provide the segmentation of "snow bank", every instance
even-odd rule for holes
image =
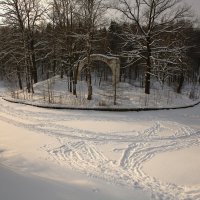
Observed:
[[[106,110],[107,108],[113,110],[117,110],[118,108],[122,110],[135,109],[149,109],[151,110],[155,108],[169,108],[182,107],[190,105],[197,103],[198,99],[193,100],[189,98],[189,90],[191,90],[191,87],[186,88],[182,94],[175,93],[172,89],[168,88],[163,89],[152,88],[150,95],[144,94],[144,89],[136,87],[128,83],[122,83],[117,84],[117,105],[114,105],[114,89],[111,82],[101,81],[101,85],[99,85],[100,82],[97,77],[93,82],[93,99],[90,101],[87,100],[87,83],[84,81],[78,81],[77,86],[77,97],[68,91],[69,84],[68,79],[66,76],[62,79],[58,76],[52,78],[38,83],[34,85],[34,94],[28,94],[26,90],[20,91],[14,91],[11,93],[11,97],[17,99],[16,101],[20,102],[25,102],[31,104],[43,106],[50,103],[50,107],[56,107],[77,108],[98,109]],[[200,95],[199,90],[197,90],[196,94],[197,98]]]
[[[28,100],[24,100],[13,98],[7,97],[3,97],[3,99],[9,102],[16,103],[17,103],[34,106],[42,108],[60,109],[79,110],[85,110],[104,111],[118,111],[122,112],[127,111],[143,111],[164,110],[177,109],[181,109],[186,108],[193,107],[199,104],[200,104],[200,101],[194,101],[193,104],[191,104],[180,106],[162,107],[158,108],[154,107],[136,108],[126,107],[120,107],[116,106],[110,107],[95,106],[91,107],[87,106],[86,107],[82,106],[83,107],[77,106],[69,106],[61,104],[55,104],[44,102],[45,103],[34,101],[35,102]]]

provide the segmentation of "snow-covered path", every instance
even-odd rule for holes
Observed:
[[[47,163],[52,163],[61,168],[69,170],[95,178],[107,183],[111,183],[115,185],[122,185],[131,189],[138,188],[151,193],[151,199],[186,199],[200,199],[200,182],[196,185],[192,186],[178,185],[172,182],[167,183],[150,176],[143,171],[143,166],[148,160],[157,155],[166,152],[170,152],[191,147],[200,147],[200,105],[193,108],[178,110],[143,112],[123,112],[119,113],[111,112],[79,111],[42,109],[24,105],[8,103],[0,98],[0,122],[9,124],[14,127],[28,131],[27,140],[32,140],[27,142],[31,149],[27,150],[26,142],[22,139],[22,144],[15,144],[11,142],[12,134],[8,138],[0,130],[0,143],[1,159],[3,163],[16,169],[22,169],[26,172],[39,175],[45,176],[45,170],[42,172],[28,169],[28,163],[34,163],[35,167],[41,158]],[[15,139],[26,136],[13,131]],[[18,167],[16,159],[23,156],[23,161]],[[41,139],[40,143],[34,142],[33,136]],[[200,176],[199,172],[196,176]],[[52,178],[56,178],[52,174]]]

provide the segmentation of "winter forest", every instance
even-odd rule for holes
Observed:
[[[0,200],[200,200],[200,12],[200,0],[0,0]]]
[[[0,38],[0,73],[3,79],[7,81],[9,90],[12,97],[19,99],[83,106],[90,106],[94,104],[98,106],[116,105],[143,106],[160,106],[158,102],[164,102],[163,105],[174,105],[175,99],[186,98],[195,100],[199,98],[200,68],[199,50],[200,30],[195,20],[195,15],[187,4],[180,0],[150,1],[136,0],[132,1],[126,0],[111,1],[101,0],[54,0],[50,1],[30,0],[5,0],[0,2],[1,15]],[[113,75],[108,59],[117,58],[120,66],[119,73]],[[62,91],[57,90],[57,85],[62,86]],[[84,59],[84,64],[79,71],[80,65]],[[96,55],[97,59],[91,59]],[[104,56],[104,60],[98,58]],[[94,103],[89,103],[91,99]]]

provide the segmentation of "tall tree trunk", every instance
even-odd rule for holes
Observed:
[[[69,89],[70,93],[72,93],[73,81],[73,72],[71,71],[71,67],[70,69],[69,80]]]
[[[91,69],[89,68],[92,68],[88,66],[87,73],[87,77],[88,91],[88,95],[87,99],[90,100],[92,100],[92,84],[91,73]]]
[[[21,75],[20,70],[18,65],[17,67],[17,74],[19,87],[21,90],[23,89]]]
[[[151,75],[150,77],[151,69],[151,54],[150,41],[150,37],[148,37],[147,40],[147,57],[146,62],[145,77],[145,92],[146,94],[150,94],[150,81]]]
[[[76,95],[77,97],[77,92],[76,88],[78,76],[79,62],[78,65],[74,70],[73,73],[73,95]]]
[[[60,78],[63,79],[64,75],[63,63],[62,65],[61,63],[61,65]]]
[[[88,91],[88,95],[87,99],[90,100],[92,100],[92,84],[91,69],[91,57],[90,59],[91,51],[91,43],[90,32],[88,33],[87,44],[87,79]]]
[[[181,74],[178,85],[177,89],[177,93],[181,94],[179,93],[181,93],[182,86],[183,88],[184,79],[184,75],[182,72]]]
[[[31,52],[31,56],[32,66],[31,72],[34,83],[37,83],[38,81],[37,71],[36,60],[35,55],[34,44],[34,40],[32,39],[30,43]]]
[[[56,73],[56,62],[55,57],[54,55],[53,66],[53,74],[55,77]]]
[[[76,87],[76,83],[73,77],[73,95],[77,96]]]
[[[31,93],[31,81],[32,83],[31,78],[31,72],[29,62],[30,57],[29,59],[28,54],[26,47],[25,42],[24,40],[24,59],[25,63],[26,75],[25,73],[26,79],[26,84],[28,92],[29,93]]]
[[[27,70],[26,71],[26,84],[28,92],[29,93],[31,93],[31,84],[30,71],[28,66],[26,66]]]

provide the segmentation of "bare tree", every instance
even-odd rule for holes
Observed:
[[[26,74],[26,80],[27,88],[29,92],[33,91],[33,82],[37,83],[37,72],[35,52],[35,34],[37,30],[39,24],[46,9],[43,8],[39,0],[28,0],[30,1],[22,0],[1,0],[0,3],[1,9],[2,7],[2,12],[1,17],[3,17],[3,24],[12,27],[17,30],[16,36],[17,35],[18,36],[18,40],[22,42],[23,44],[23,58]]]
[[[182,19],[188,14],[189,8],[181,4],[182,0],[123,0],[119,0],[114,2],[112,7],[116,9],[122,13],[127,18],[129,22],[133,24],[133,28],[129,26],[129,29],[126,34],[127,44],[132,44],[133,45],[132,49],[125,52],[126,56],[128,56],[130,62],[135,62],[135,60],[143,60],[145,67],[145,93],[148,94],[150,93],[150,82],[153,65],[153,59],[155,59],[154,55],[158,55],[159,53],[167,50],[169,46],[162,46],[162,40],[166,40],[161,36],[166,33],[168,34],[180,31],[183,28],[181,24],[179,27],[173,25],[178,21]]]
[[[77,66],[77,63],[82,52],[82,46],[80,42],[82,35],[78,33],[79,18],[78,15],[79,6],[76,0],[53,0],[50,4],[51,7],[49,17],[50,22],[51,26],[50,33],[48,33],[47,42],[49,51],[48,56],[53,63],[53,67],[54,75],[56,74],[55,70],[60,73],[62,79],[65,73],[68,77],[68,87],[69,91],[76,95],[76,75],[75,70],[76,72],[75,66]]]
[[[102,19],[107,9],[105,5],[105,1],[103,0],[80,0],[79,3],[80,18],[84,25],[85,30],[84,30],[82,34],[85,42],[85,46],[87,61],[87,65],[86,69],[88,89],[88,95],[87,99],[90,100],[92,99],[92,86],[91,67],[91,60],[90,56],[94,50],[94,37],[95,31],[102,23]]]
[[[22,89],[23,67],[23,62],[22,58],[23,58],[22,54],[23,50],[23,46],[22,41],[18,40],[17,31],[14,29],[10,27],[1,27],[0,30],[0,53],[1,71],[4,76],[4,78],[10,81],[16,81],[16,77],[17,79],[19,88]]]

